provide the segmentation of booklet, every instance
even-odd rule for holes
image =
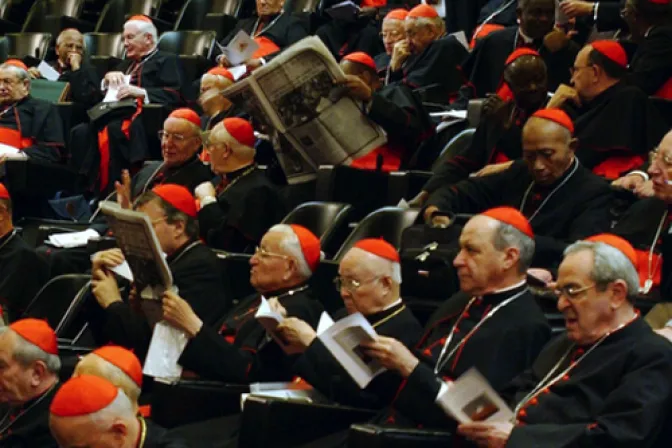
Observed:
[[[334,19],[352,22],[356,19],[360,11],[360,7],[351,0],[347,0],[336,4],[329,8],[324,11],[330,16],[330,17]]]
[[[222,54],[226,57],[230,64],[234,66],[237,65],[242,64],[249,60],[259,47],[259,44],[247,34],[244,30],[240,30],[233,38],[226,47],[224,47],[215,41]]]
[[[494,390],[477,369],[471,368],[448,387],[442,387],[436,401],[445,413],[461,423],[467,423],[485,421],[509,421],[514,415],[502,398]]]
[[[46,79],[50,81],[55,81],[59,79],[60,73],[57,71],[50,65],[44,61],[40,61],[37,68],[42,76]]]
[[[269,337],[276,341],[286,354],[290,355],[300,353],[302,350],[289,344],[280,337],[275,331],[279,324],[284,321],[284,317],[279,313],[272,309],[267,300],[262,295],[260,304],[255,315],[255,318],[266,331],[268,336]]]
[[[318,337],[333,356],[337,359],[359,387],[363,389],[369,384],[372,379],[386,370],[375,361],[366,355],[360,347],[361,343],[367,341],[372,341],[377,335],[374,329],[361,313],[355,313],[334,323],[322,332],[318,333]]]
[[[66,248],[85,247],[90,239],[100,237],[99,233],[92,229],[87,229],[83,231],[54,234],[49,236],[47,242],[55,247]]]

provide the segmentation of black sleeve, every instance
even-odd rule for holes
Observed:
[[[658,33],[654,30],[648,42],[641,43],[640,46],[646,46],[639,53],[631,72],[627,78],[630,83],[638,87],[650,96],[655,94],[672,76],[672,39],[668,38],[667,34]]]
[[[101,81],[98,76],[95,69],[83,62],[79,70],[70,72],[68,76],[68,81],[70,84],[70,91],[73,102],[78,103],[87,108],[89,108],[103,100],[103,96],[101,90]]]
[[[596,28],[600,32],[616,30],[623,28],[626,25],[622,18],[620,13],[622,8],[621,4],[618,0],[614,1],[603,1],[598,2],[599,4],[597,12],[597,19],[595,23]]]
[[[40,108],[44,107],[45,111],[36,110],[36,120],[34,124],[39,128],[34,130],[35,143],[29,147],[23,150],[31,159],[46,162],[58,162],[62,160],[64,155],[65,150],[62,121],[57,109],[53,104],[45,103],[39,106]]]
[[[151,340],[152,330],[147,321],[145,316],[132,310],[130,306],[124,302],[117,302],[112,304],[105,309],[106,320],[105,321],[105,334],[110,338],[112,342],[119,345],[133,350],[139,359],[144,359]]]
[[[158,80],[154,83],[157,87],[145,87],[150,103],[169,105],[177,105],[181,101],[180,92],[183,86],[183,79],[182,68],[179,60],[176,56],[170,55],[164,59],[157,68],[158,74]]]
[[[203,262],[182,265],[173,271],[174,281],[180,296],[189,303],[193,310],[206,325],[211,325],[218,321],[228,310],[231,304],[231,298],[225,294],[225,283],[216,264]]]
[[[423,131],[423,122],[421,118],[418,114],[419,111],[411,106],[410,102],[404,101],[409,107],[402,107],[381,95],[373,94],[368,115],[370,119],[381,126],[390,137],[397,139],[403,142],[406,148],[413,148],[417,147],[421,139]]]

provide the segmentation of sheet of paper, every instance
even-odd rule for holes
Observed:
[[[431,111],[430,116],[439,118],[448,117],[463,120],[467,119],[467,110],[448,110],[450,111],[432,112]]]
[[[55,234],[49,235],[48,241],[52,246],[63,248],[67,248],[84,247],[91,238],[96,238],[101,235],[93,229],[88,229],[78,232],[74,232]]]
[[[173,327],[162,321],[157,323],[155,326],[143,369],[143,374],[171,382],[177,381],[181,376],[183,368],[177,363],[186,345],[188,339],[185,333]]]
[[[229,71],[233,76],[235,81],[237,81],[243,76],[247,73],[247,66],[243,64],[239,65],[237,65],[232,67],[228,69]]]
[[[14,155],[19,154],[20,150],[19,149],[12,146],[0,143],[0,156],[3,155]]]
[[[226,47],[220,47],[220,49],[231,64],[236,65],[241,64],[250,59],[259,47],[259,44],[243,30],[240,30],[229,43]]]
[[[320,318],[317,328],[316,332],[318,335],[321,334],[333,325],[334,323],[333,319],[330,316],[326,311],[323,311]]]
[[[464,31],[460,31],[455,33],[450,34],[450,35],[455,37],[464,47],[468,52],[470,50],[468,41],[466,35]]]
[[[116,274],[132,282],[134,278],[133,274],[127,261],[125,261],[119,265],[112,268],[110,270]]]
[[[56,81],[61,75],[52,67],[47,63],[45,61],[41,61],[37,67],[41,74],[44,78],[50,81]]]
[[[117,96],[119,89],[122,86],[109,86],[105,96],[103,100],[103,102],[114,102],[118,101]],[[130,84],[131,75],[125,75],[124,78],[124,84],[122,85],[126,86]]]
[[[408,203],[403,197],[396,206],[398,207],[405,210],[408,209],[410,209],[410,205]]]

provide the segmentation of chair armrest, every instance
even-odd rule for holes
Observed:
[[[351,426],[348,436],[348,447],[377,448],[408,448],[420,446],[424,448],[429,447],[443,447],[450,446],[452,438],[452,434],[448,432],[410,428],[391,427],[369,424],[356,424]]]
[[[289,447],[301,445],[331,434],[347,429],[351,424],[370,420],[374,415],[374,411],[343,406],[335,404],[316,404],[258,396],[251,396],[246,399],[243,413],[239,438],[239,446],[254,447],[270,446],[277,447]]]

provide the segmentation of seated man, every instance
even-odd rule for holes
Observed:
[[[470,99],[483,98],[489,93],[496,91],[500,82],[506,59],[516,48],[527,47],[538,51],[546,63],[548,74],[548,88],[553,92],[560,84],[569,82],[569,72],[579,48],[574,44],[559,30],[554,30],[555,0],[518,0],[517,12],[519,25],[508,27],[502,30],[493,32],[479,41],[472,52],[460,66],[466,83],[460,88],[458,99],[452,104],[455,109],[466,109]]]
[[[194,198],[185,187],[172,184],[163,184],[143,194],[135,201],[134,208],[146,214],[152,222],[161,248],[167,255],[166,260],[172,274],[174,284],[185,299],[208,325],[213,323],[228,311],[230,300],[216,255],[198,239],[197,211]],[[127,348],[132,348],[139,358],[144,359],[151,337],[152,329],[144,315],[134,312],[135,303],[126,303],[123,299],[114,273],[109,270],[125,261],[119,248],[96,253],[92,261],[92,292],[100,307],[92,307],[89,320],[99,343],[112,342]],[[130,301],[134,302],[140,292],[135,291]]]
[[[576,154],[582,165],[599,175],[612,179],[618,178],[621,173],[640,166],[645,159],[647,153],[655,147],[668,130],[668,126],[656,107],[650,103],[646,94],[636,87],[628,85],[623,79],[627,72],[627,55],[621,45],[613,41],[596,41],[582,49],[577,56],[572,73],[572,87],[562,84],[548,104],[548,108],[562,108],[574,119],[576,134],[579,142]]]
[[[228,382],[243,383],[270,381],[290,381],[293,376],[293,365],[298,356],[287,356],[276,340],[268,335],[265,329],[254,317],[260,303],[260,296],[269,299],[271,304],[277,303],[282,306],[275,308],[287,317],[299,318],[315,328],[322,310],[321,304],[314,299],[308,282],[318,265],[321,256],[319,239],[308,230],[298,225],[276,225],[266,233],[250,262],[251,267],[250,282],[259,293],[242,301],[238,307],[215,326],[210,326],[195,314],[187,302],[172,292],[165,293],[163,301],[164,320],[186,333],[189,340],[179,360],[180,365],[203,378]]]
[[[388,82],[391,58],[396,43],[406,38],[404,25],[406,16],[408,15],[408,11],[404,9],[393,9],[383,18],[381,33],[385,51],[375,56],[374,58],[379,76],[384,83]]]
[[[231,252],[251,252],[271,226],[280,222],[287,212],[278,191],[280,186],[274,184],[267,176],[264,170],[259,169],[255,162],[255,138],[253,128],[249,122],[241,118],[226,118],[214,127],[210,133],[205,148],[209,156],[209,162],[213,173],[223,177],[218,192],[211,182],[205,182],[195,188],[195,195],[200,201],[200,209],[198,215],[201,236],[207,243],[211,247]]]
[[[83,375],[66,381],[55,396],[50,408],[49,426],[60,447],[105,446],[113,446],[147,448],[188,448],[185,443],[168,435],[166,430],[138,416],[131,401],[124,393],[109,381],[100,377],[91,375]]]
[[[205,131],[210,131],[218,123],[224,119],[236,115],[237,110],[228,99],[221,94],[222,91],[234,84],[234,77],[226,68],[220,67],[215,67],[202,75],[200,83],[200,94],[198,98],[198,103],[201,107],[204,113],[201,128]]]
[[[542,109],[533,114],[524,126],[522,135],[523,161],[514,162],[508,169],[493,175],[468,179],[453,185],[445,185],[439,188],[429,197],[424,214],[426,221],[445,225],[447,218],[442,216],[432,217],[435,212],[478,213],[489,208],[505,205],[520,209],[530,222],[535,234],[535,267],[555,268],[561,260],[563,251],[569,243],[588,236],[604,232],[610,228],[610,212],[612,194],[608,184],[581,165],[573,153],[578,141],[572,137],[574,128],[570,118],[563,111],[556,109]]]
[[[575,243],[568,247],[559,270],[557,285],[558,308],[565,316],[567,332],[548,343],[530,369],[516,377],[508,386],[498,389],[515,414],[515,422],[482,422],[460,425],[457,432],[483,447],[530,446],[541,443],[546,447],[587,446],[668,446],[670,438],[669,418],[672,400],[672,348],[668,342],[656,335],[635,310],[633,303],[638,291],[637,273],[633,265],[634,250],[624,240],[617,249],[612,239],[611,245],[599,241]]]
[[[413,89],[423,90],[423,100],[440,103],[447,103],[452,100],[462,82],[458,66],[467,55],[467,51],[454,36],[446,36],[444,21],[430,5],[422,4],[413,8],[408,14],[404,22],[406,38],[395,44],[390,64],[390,72],[389,83],[402,82]]]
[[[405,346],[415,346],[422,334],[422,327],[400,298],[401,271],[399,254],[393,246],[381,239],[366,239],[358,241],[346,254],[339,265],[339,276],[334,281],[346,307],[332,316],[337,319],[359,312],[364,315],[379,335],[395,339]],[[363,392],[319,339],[311,326],[302,320],[293,317],[286,319],[276,330],[288,343],[302,352],[294,367],[296,373],[324,395],[341,404],[372,409],[388,405],[396,391],[396,386],[386,386],[390,380],[395,384],[396,380],[384,374],[375,378]],[[380,389],[387,393],[387,397],[380,397],[371,392]]]
[[[2,183],[0,183],[0,273],[0,305],[6,314],[10,322],[18,319],[37,293],[48,280],[49,268],[45,260],[38,256],[32,248],[27,245],[14,227],[12,217],[12,201],[8,191]],[[30,281],[26,283],[26,276],[30,277]]]
[[[353,161],[351,166],[360,169],[394,171],[407,164],[421,144],[430,144],[426,141],[435,135],[434,125],[422,104],[420,97],[404,84],[394,84],[383,86],[377,75],[375,63],[371,57],[364,53],[351,53],[343,58],[340,65],[346,75],[343,84],[348,88],[347,95],[361,101],[369,119],[382,127],[387,134],[388,140],[386,144]]]
[[[232,31],[219,43],[226,47],[240,30],[244,31],[257,42],[259,48],[245,64],[251,71],[261,66],[265,58],[272,57],[280,51],[304,38],[309,36],[303,24],[299,19],[288,12],[283,11],[285,0],[256,0],[256,15],[248,18],[239,20]],[[233,66],[217,47],[213,55],[216,62],[224,68]]]
[[[171,110],[181,102],[180,92],[183,81],[179,61],[176,55],[162,52],[157,49],[158,30],[147,16],[132,16],[124,25],[124,47],[126,51],[125,58],[116,69],[106,74],[95,95],[95,103],[103,100],[102,92],[110,88],[118,89],[116,100],[132,99],[136,101],[138,109],[132,115],[122,118],[114,117],[110,119],[102,118],[94,123],[78,125],[73,131],[70,145],[73,165],[81,174],[85,175],[95,190],[104,193],[111,191],[115,181],[120,178],[122,169],[137,166],[148,159],[147,137],[141,120],[136,120],[144,103],[160,104]],[[82,96],[91,94],[91,83],[81,78],[81,83],[71,80],[71,89],[73,93]],[[127,84],[125,80],[130,76]]]
[[[65,157],[63,133],[61,118],[55,106],[49,102],[30,97],[30,76],[24,63],[15,59],[10,59],[0,65],[0,143],[18,149],[18,154],[6,154],[0,155],[0,165],[7,159],[27,159],[43,162],[62,162]]]
[[[378,10],[376,3],[382,3],[378,0],[354,0],[353,3],[360,8],[357,12],[345,17],[337,16],[332,18],[329,9],[341,2],[338,0],[324,0],[321,4],[322,14],[326,22],[318,28],[315,33],[323,42],[328,49],[337,60],[348,54],[355,52],[362,52],[375,55],[382,51],[383,47],[381,42],[377,20]]]
[[[45,321],[34,319],[22,319],[6,327],[0,327],[0,407],[6,419],[0,427],[0,445],[9,448],[30,448],[34,447],[55,448],[59,446],[50,434],[48,424],[48,408],[58,388],[58,374],[61,364],[58,355],[57,336]]]

